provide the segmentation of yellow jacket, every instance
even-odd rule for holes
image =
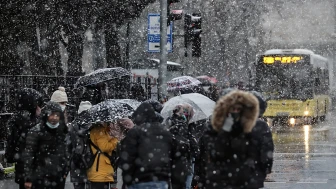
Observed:
[[[109,159],[109,158],[102,154],[100,155],[98,171],[97,173],[96,169],[98,157],[99,156],[96,157],[95,162],[94,162],[92,167],[89,169],[87,171],[88,180],[92,182],[113,182],[114,180],[113,176],[114,174],[114,170]],[[103,152],[110,154],[108,155],[112,155],[112,151],[116,148],[118,141],[116,138],[111,137],[108,133],[109,129],[108,127],[100,126],[96,126],[91,129],[90,134],[90,138],[93,143]],[[91,147],[91,148],[94,154],[97,150],[92,146]]]

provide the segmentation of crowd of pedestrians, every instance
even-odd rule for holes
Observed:
[[[68,101],[65,89],[61,87],[52,94],[50,102],[44,102],[41,94],[33,89],[27,88],[20,90],[18,97],[17,111],[8,123],[9,132],[8,145],[5,156],[8,163],[15,163],[15,181],[21,189],[64,189],[68,173],[75,189],[169,189],[254,189],[263,188],[266,177],[272,170],[274,145],[271,132],[266,122],[260,119],[268,105],[259,92],[251,92],[234,89],[227,90],[221,97],[216,88],[211,88],[212,96],[216,103],[212,116],[202,123],[204,128],[200,134],[195,129],[195,123],[191,121],[195,113],[194,107],[187,103],[181,103],[172,108],[170,118],[164,119],[160,113],[164,105],[157,101],[152,100],[144,101],[134,110],[133,114],[122,117],[117,117],[112,121],[104,121],[88,123],[89,111],[93,104],[98,102],[82,101],[74,120],[67,122],[67,110],[66,105]],[[86,151],[84,146],[88,146],[89,152],[94,155],[92,161],[88,163],[76,154]]]

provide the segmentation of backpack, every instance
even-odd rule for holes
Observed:
[[[99,163],[99,159],[101,155],[103,155],[109,158],[111,162],[112,167],[115,167],[118,157],[117,153],[113,151],[111,156],[107,153],[100,150],[98,146],[97,146],[92,142],[90,138],[90,134],[89,130],[80,130],[76,125],[72,125],[72,149],[73,147],[72,154],[72,160],[77,168],[86,170],[92,167],[97,156],[98,156],[98,162],[96,166],[96,171],[98,172]],[[97,153],[93,153],[91,146],[95,148]]]

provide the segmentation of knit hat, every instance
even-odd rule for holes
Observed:
[[[82,101],[79,106],[78,113],[79,114],[84,111],[89,109],[93,106],[92,105],[89,101]]]
[[[58,90],[57,90],[53,93],[51,97],[51,101],[60,103],[61,102],[68,102],[67,93],[66,95],[65,88],[63,87],[59,87]]]

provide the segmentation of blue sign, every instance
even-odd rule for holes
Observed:
[[[160,14],[151,13],[149,14],[148,15],[148,52],[160,52]],[[168,52],[172,52],[173,39],[172,34],[173,22],[171,22],[171,23],[167,28],[167,50]]]

